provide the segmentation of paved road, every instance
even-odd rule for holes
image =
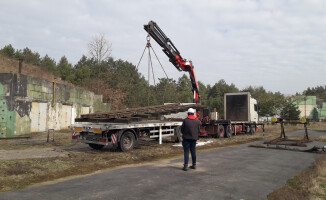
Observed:
[[[49,185],[36,187],[12,192],[0,193],[0,199],[33,199],[37,200],[78,199],[167,199],[257,199],[266,199],[266,195],[285,184],[288,179],[293,177],[304,170],[308,168],[318,155],[311,153],[284,151],[269,149],[261,149],[249,147],[248,144],[232,147],[228,147],[199,153],[198,158],[198,169],[185,172],[181,170],[182,164],[182,158],[169,161],[154,162],[150,164],[136,167],[127,167],[102,173]]]
[[[309,138],[314,138],[322,136],[326,136],[326,129],[325,131],[319,130],[317,131],[311,130],[310,131],[308,126],[308,134]],[[294,136],[301,137],[303,138],[305,131],[303,130],[299,130],[288,133],[286,132],[286,128],[285,130],[286,136]]]

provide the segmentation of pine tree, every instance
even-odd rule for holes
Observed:
[[[281,110],[281,118],[291,120],[295,120],[299,119],[299,116],[301,112],[298,107],[298,106],[293,103],[293,100],[287,100],[283,105],[283,106]]]

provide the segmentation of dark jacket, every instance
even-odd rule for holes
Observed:
[[[189,118],[184,119],[181,127],[182,137],[183,139],[198,140],[198,139],[200,132],[200,124],[199,120],[192,117],[192,119],[188,117]]]

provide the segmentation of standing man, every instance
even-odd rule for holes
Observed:
[[[181,127],[182,137],[183,140],[182,143],[184,151],[184,166],[182,169],[185,171],[189,170],[188,169],[189,153],[189,149],[190,149],[192,161],[192,166],[189,168],[193,169],[196,169],[196,143],[198,139],[200,132],[200,123],[198,119],[196,119],[195,115],[195,111],[193,108],[189,108],[188,111],[188,116],[187,118],[183,120],[183,123]]]

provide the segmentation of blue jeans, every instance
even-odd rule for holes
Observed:
[[[186,139],[182,141],[182,145],[184,150],[184,164],[187,165],[188,165],[189,159],[189,148],[190,150],[192,160],[192,164],[196,164],[196,140],[188,140]]]

